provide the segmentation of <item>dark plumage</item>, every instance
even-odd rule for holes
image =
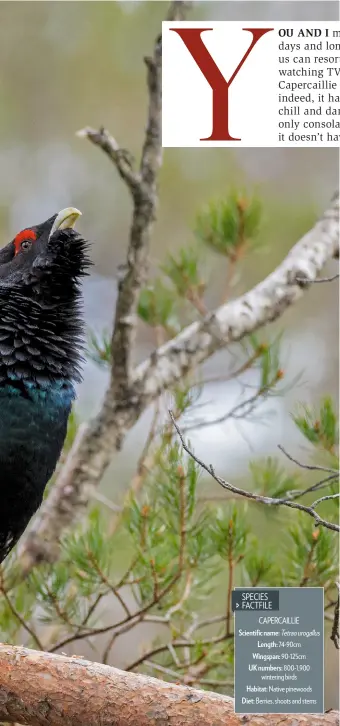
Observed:
[[[71,228],[80,213],[71,207],[39,225],[22,230],[7,246],[0,250],[0,538],[0,563],[4,559],[17,542],[31,518],[41,503],[45,487],[54,471],[65,439],[68,418],[75,394],[73,382],[80,380],[80,370],[83,334],[80,281],[90,263],[87,254],[87,242]]]

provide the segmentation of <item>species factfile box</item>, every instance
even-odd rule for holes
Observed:
[[[340,146],[340,22],[276,22],[197,21],[192,22],[163,22],[162,42],[163,50],[162,92],[163,98],[162,129],[162,143],[164,147],[236,146],[247,147],[295,147]]]
[[[324,713],[324,588],[300,587],[282,587],[280,588],[236,588],[232,595],[232,603],[235,616],[235,713]]]

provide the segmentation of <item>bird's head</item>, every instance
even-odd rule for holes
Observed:
[[[8,374],[11,368],[14,375],[31,380],[63,378],[79,378],[79,364],[83,326],[81,314],[80,278],[85,275],[90,263],[87,253],[88,244],[74,229],[74,225],[81,213],[73,207],[68,207],[41,224],[27,227],[17,233],[13,240],[0,250],[0,384],[1,380],[1,369]]]
[[[74,230],[74,225],[82,212],[72,207],[68,207],[41,224],[27,227],[19,232],[10,243],[0,250],[0,287],[19,287],[22,292],[31,290],[32,294],[39,296],[40,286],[44,279],[48,279],[50,295],[53,291],[54,282],[59,282],[61,277],[65,285],[83,275],[89,263],[86,253],[87,244],[79,234]]]

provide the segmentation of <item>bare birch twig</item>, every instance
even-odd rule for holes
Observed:
[[[197,456],[193,452],[186,443],[183,435],[170,410],[170,416],[181,441],[183,448],[190,457],[209,474],[213,477],[217,483],[225,489],[235,494],[260,503],[273,506],[284,506],[297,509],[306,513],[315,519],[315,525],[322,526],[334,531],[340,532],[340,525],[326,520],[318,515],[314,507],[322,500],[317,500],[310,506],[304,505],[286,497],[280,498],[275,498],[261,495],[242,489],[231,484],[221,477],[216,474],[212,465],[207,465]],[[318,469],[318,466],[313,467],[309,467]]]

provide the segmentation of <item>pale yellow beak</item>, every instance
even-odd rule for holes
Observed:
[[[72,207],[68,207],[60,211],[55,219],[53,224],[49,236],[49,240],[57,230],[62,230],[66,229],[73,228],[77,220],[82,214],[78,209]]]

